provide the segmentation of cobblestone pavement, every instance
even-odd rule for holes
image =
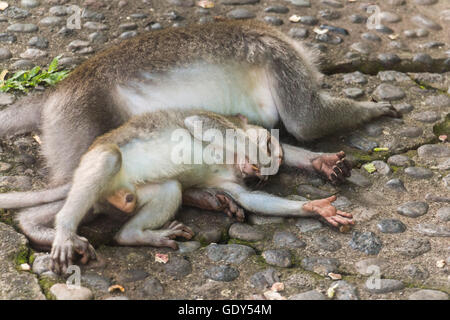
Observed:
[[[0,299],[17,298],[138,299],[448,299],[450,288],[450,147],[441,135],[450,135],[450,0],[389,0],[385,1],[307,0],[215,0],[213,8],[203,9],[192,0],[94,0],[78,1],[56,0],[9,0],[7,9],[0,12],[0,69],[14,70],[47,65],[56,55],[62,55],[61,64],[70,69],[97,52],[124,39],[160,28],[168,28],[229,18],[261,19],[322,52],[321,68],[326,74],[323,86],[333,94],[360,100],[377,99],[390,100],[403,115],[402,119],[382,118],[346,134],[320,140],[306,146],[314,150],[329,151],[345,150],[356,167],[346,184],[336,187],[315,176],[307,176],[300,172],[284,169],[265,186],[265,190],[284,196],[314,199],[332,194],[338,194],[338,207],[355,215],[357,223],[351,232],[341,233],[315,220],[266,218],[250,215],[244,224],[234,222],[223,214],[205,212],[184,208],[177,217],[195,230],[195,241],[180,243],[180,250],[107,246],[110,232],[102,232],[95,223],[81,230],[98,246],[99,260],[82,268],[81,289],[69,291],[62,280],[48,271],[49,255],[32,251],[22,235],[14,231],[13,212],[1,211],[0,234]],[[0,191],[37,189],[45,187],[46,172],[38,152],[39,145],[33,134],[0,141]],[[66,29],[66,21],[73,14],[66,7],[74,4],[83,9],[80,30]],[[367,12],[369,4],[377,4],[381,10],[381,26],[370,30],[371,14]],[[9,105],[18,97],[0,93],[0,107]],[[164,264],[155,259],[157,253],[168,254],[169,261]],[[372,163],[376,171],[369,174],[362,166]],[[114,284],[122,286],[125,290],[107,290]],[[372,150],[377,147],[388,148],[378,152]]]

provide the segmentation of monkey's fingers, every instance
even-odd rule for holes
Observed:
[[[332,225],[336,227],[340,226],[339,225],[339,223],[333,219],[335,217],[333,216],[331,217],[326,217],[325,220]]]
[[[349,218],[353,218],[353,215],[350,213],[345,212],[338,210],[337,211],[337,215],[338,215]]]
[[[243,222],[245,219],[245,214],[244,210],[240,207],[238,207],[238,209],[236,213],[236,217],[239,222]]]
[[[340,160],[344,159],[346,155],[344,151],[341,151],[336,154],[336,155]]]
[[[351,175],[351,166],[349,169],[349,162],[345,159],[338,161],[336,164],[339,169],[340,169],[343,174],[344,177],[350,177]]]
[[[178,250],[178,243],[177,245],[176,241],[166,238],[162,238],[164,239],[161,239],[159,244],[156,246],[163,247],[169,247],[175,250]]]

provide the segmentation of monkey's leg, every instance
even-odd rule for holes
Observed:
[[[174,217],[181,204],[182,198],[182,193],[181,186],[178,181],[168,181],[160,184],[151,184],[139,187],[137,190],[137,197],[139,202],[144,204],[139,211],[115,236],[115,241],[121,245],[149,245],[159,247],[170,247],[174,249],[179,248],[173,239],[178,236],[190,239],[193,235],[193,231],[181,223],[174,221],[170,222]],[[155,230],[165,226],[166,228]]]
[[[39,101],[40,103],[45,98],[35,95],[31,95],[21,99],[16,103],[1,111],[0,114],[0,137],[16,134],[26,133],[38,129],[41,114]]]
[[[226,191],[243,207],[249,211],[265,215],[275,216],[296,217],[322,217],[331,224],[337,226],[340,224],[352,224],[352,215],[336,209],[331,203],[336,200],[336,195],[325,199],[310,201],[298,201],[285,199],[262,192],[253,192],[249,191],[240,185],[233,183],[224,183],[221,187]]]
[[[349,161],[345,159],[345,153],[342,151],[335,154],[317,153],[300,148],[285,144],[281,145],[284,153],[283,162],[286,165],[296,167],[304,170],[317,172],[325,177],[333,183],[345,181],[345,178],[350,176],[352,167]]]
[[[29,208],[20,211],[17,215],[16,219],[21,230],[27,237],[30,241],[33,247],[40,250],[46,251],[50,251],[55,235],[55,231],[52,227],[56,215],[64,204],[64,200]]]
[[[67,266],[72,264],[74,256],[74,251],[83,257],[81,263],[86,263],[91,259],[95,259],[95,251],[86,239],[76,234],[79,224],[93,206],[98,202],[108,186],[111,180],[121,168],[121,153],[116,145],[101,145],[91,150],[83,156],[79,165],[74,174],[72,186],[65,203],[63,207],[57,214],[55,223],[56,233],[51,252],[52,260],[52,270],[57,273],[65,272]]]
[[[191,206],[206,210],[212,211],[216,211],[225,212],[231,219],[234,215],[238,221],[244,221],[245,217],[244,210],[226,193],[220,190],[214,189],[204,189],[190,188],[192,189],[185,190],[182,197],[183,201],[183,205]]]

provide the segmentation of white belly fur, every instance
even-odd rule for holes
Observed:
[[[275,126],[279,118],[274,98],[271,93],[272,80],[269,73],[264,68],[235,65],[220,66],[202,63],[198,63],[182,68],[177,68],[165,73],[154,73],[142,72],[142,81],[137,80],[121,86],[117,86],[116,93],[120,101],[124,103],[131,115],[135,115],[162,109],[189,109],[193,108],[207,110],[227,115],[243,114],[253,123],[269,128]]]

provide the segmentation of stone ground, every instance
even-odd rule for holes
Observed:
[[[364,1],[306,0],[214,0],[214,8],[202,9],[191,0],[94,0],[78,1],[56,0],[8,0],[9,8],[0,13],[0,69],[16,70],[49,63],[53,57],[62,54],[62,64],[70,69],[98,51],[125,38],[156,29],[217,20],[223,17],[261,19],[320,50],[325,88],[333,94],[363,100],[372,98],[390,100],[403,115],[402,119],[382,118],[354,131],[320,140],[306,146],[314,150],[333,151],[345,150],[355,165],[352,177],[343,185],[335,187],[317,177],[284,169],[263,188],[281,196],[315,198],[338,194],[338,207],[354,214],[357,223],[351,232],[342,233],[315,220],[267,218],[249,215],[245,224],[237,224],[222,214],[205,212],[184,208],[177,217],[196,231],[195,241],[180,243],[180,250],[108,246],[108,237],[95,224],[82,229],[98,247],[99,261],[82,268],[81,290],[68,290],[63,280],[48,271],[48,254],[32,251],[24,236],[14,230],[13,212],[1,211],[0,234],[0,299],[74,298],[79,299],[350,299],[447,299],[450,292],[450,143],[438,139],[439,135],[449,135],[450,86],[450,2],[446,0],[404,0],[370,1],[380,6],[383,26],[371,31],[366,26],[368,4]],[[33,134],[0,141],[0,191],[38,189],[45,186],[46,172],[38,152],[39,144]],[[81,30],[69,30],[64,26],[69,15],[66,7],[73,3],[84,9]],[[381,277],[374,290],[371,285],[372,266],[378,266]],[[17,97],[0,93],[0,106],[11,104]],[[169,261],[164,264],[155,259],[158,253],[168,255]],[[316,33],[320,25],[331,26],[326,34]],[[372,163],[376,171],[370,174],[361,166]],[[112,285],[120,285],[124,290],[110,290]],[[384,151],[373,151],[374,147],[389,148]]]

